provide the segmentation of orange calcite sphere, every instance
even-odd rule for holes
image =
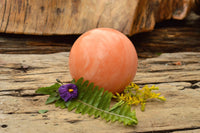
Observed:
[[[88,80],[101,88],[102,87],[107,90],[115,94],[117,92],[119,93],[123,91],[128,84],[132,81],[136,73],[137,69],[137,64],[138,60],[136,51],[132,43],[125,35],[118,31],[113,29],[107,28],[98,28],[89,31],[80,36],[74,43],[70,52],[69,61],[69,69],[72,77],[76,80],[82,77],[86,80]]]

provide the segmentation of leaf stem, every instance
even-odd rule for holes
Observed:
[[[58,79],[55,80],[62,85],[63,85],[63,82]]]
[[[137,122],[135,120],[135,119],[125,116],[114,113],[113,113],[109,111],[103,110],[91,105],[84,102],[78,99],[77,100],[77,101],[83,104],[95,109],[96,110],[107,113],[108,114],[116,116],[123,118],[125,118],[135,122],[136,124]]]

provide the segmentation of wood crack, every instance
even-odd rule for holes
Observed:
[[[35,90],[27,89],[20,89],[16,90],[0,90],[0,96],[5,96],[20,97],[29,97],[42,96],[41,94],[37,94],[36,95]],[[26,91],[29,91],[27,94]]]
[[[169,69],[165,70],[149,70],[148,73],[152,73],[161,72],[167,72],[171,71],[169,72],[173,71],[178,72],[178,71],[182,71],[184,69],[182,68],[179,68],[175,69],[171,69],[167,70]]]
[[[34,34],[37,34],[37,30],[38,26],[37,28],[38,20],[38,14],[36,17],[36,24]]]
[[[184,82],[193,84],[199,82],[198,80],[188,80],[186,81],[179,81],[167,82],[168,83],[175,83]],[[144,83],[137,83],[137,85],[141,85],[152,84],[156,85],[161,84],[167,83],[165,82],[146,82]],[[137,81],[136,80],[136,82],[137,82]]]
[[[13,112],[3,113],[6,114],[11,114],[9,115],[16,114],[38,114],[38,112],[36,111],[32,111],[34,112]]]
[[[28,75],[33,75],[44,74],[48,74],[59,73],[63,73],[63,74],[67,72],[70,72],[68,71],[59,71],[55,72],[47,72],[37,73],[25,74]]]
[[[16,66],[21,64],[16,64],[15,63],[16,67],[2,66],[0,66],[0,68],[6,69],[10,69],[24,72],[25,73],[27,73],[27,71],[38,70],[42,69],[46,69],[46,67],[33,67],[26,65],[22,65],[19,67]],[[9,71],[8,70],[8,72],[9,72]],[[1,73],[1,72],[0,71],[0,73]],[[5,72],[4,71],[4,73],[5,73]]]
[[[10,2],[9,14],[8,12],[8,17],[6,25],[4,32],[6,32],[8,27],[10,17],[11,13],[11,9],[12,5]]]
[[[100,27],[99,26],[99,24],[101,19],[102,13],[99,17],[99,19],[97,21],[96,28]]]
[[[200,129],[199,125],[198,127],[184,128],[176,129],[162,130],[151,131],[137,132],[135,133],[167,133],[179,131],[190,131],[191,132],[193,130]]]
[[[124,25],[121,31],[124,32],[125,32],[125,29],[128,23],[128,20],[127,20]]]
[[[5,0],[4,10],[2,19],[0,28],[0,30],[2,26],[4,21],[5,14],[7,6],[7,0]]]
[[[45,33],[45,30],[47,26],[48,20],[48,16],[49,18],[48,14],[47,12],[47,14],[46,18],[42,32],[42,34]],[[48,11],[48,7],[47,10]]]
[[[27,0],[26,9],[25,10],[24,23],[23,32],[25,32],[26,26],[26,21],[28,13],[29,7],[28,9],[29,5],[29,0]]]
[[[96,28],[98,28],[101,20],[101,18],[105,10],[105,8],[104,8],[99,17],[97,21]]]

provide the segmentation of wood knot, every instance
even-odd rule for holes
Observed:
[[[27,65],[25,65],[21,64],[20,68],[17,69],[20,70],[26,73],[30,67]]]
[[[3,128],[7,128],[9,126],[5,124],[4,124],[0,126]]]

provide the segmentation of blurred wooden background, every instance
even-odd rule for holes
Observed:
[[[184,51],[185,52],[200,52],[200,16],[193,13],[189,14],[184,20],[170,20],[162,22],[156,24],[153,31],[143,33],[135,34],[129,38],[134,44],[136,48],[139,57],[141,58],[154,57],[159,55],[162,53],[168,53]],[[0,53],[5,54],[44,54],[70,51],[71,47],[75,40],[81,35],[55,35],[51,36],[31,35],[26,35],[10,34],[0,33]]]
[[[59,35],[80,34],[86,31],[94,28],[103,27],[108,27],[116,29],[122,32],[127,35],[132,35],[136,33],[152,30],[157,22],[160,22],[164,20],[175,19],[181,20],[185,18],[191,10],[195,10],[196,12],[200,12],[198,6],[200,2],[197,0],[94,0],[90,1],[86,0],[1,0],[0,5],[0,32],[5,33],[25,34],[40,35]]]

